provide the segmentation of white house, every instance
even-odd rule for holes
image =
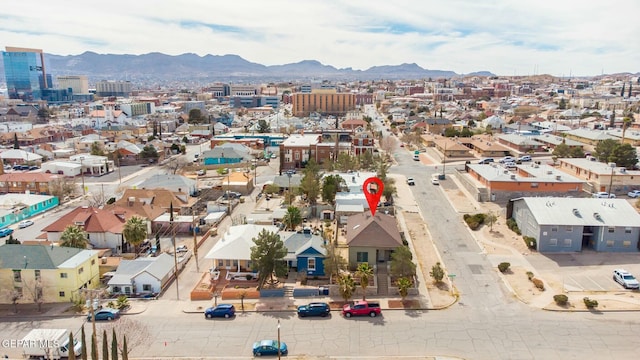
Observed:
[[[251,268],[251,247],[255,245],[253,239],[258,237],[259,233],[263,230],[278,234],[279,230],[278,226],[267,225],[243,224],[243,225],[230,226],[205,257],[205,259],[212,259],[214,263],[214,268],[240,272]]]
[[[174,272],[174,260],[172,256],[162,252],[158,257],[143,257],[132,260],[122,260],[119,265],[114,275],[108,282],[109,292],[113,294],[137,295],[144,294],[159,294],[168,283]]]

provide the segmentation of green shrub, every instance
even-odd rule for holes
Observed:
[[[532,281],[535,287],[542,291],[546,290],[545,289],[543,281],[537,278],[534,278],[530,281]]]
[[[445,274],[444,269],[442,268],[440,263],[438,261],[438,263],[432,267],[431,273],[430,271],[430,276],[438,283],[442,282],[443,279]]]
[[[521,232],[516,222],[513,218],[511,218],[507,220],[507,224],[508,228],[516,233],[516,234],[521,235]]]
[[[528,278],[528,280],[532,281],[531,280],[535,277],[534,276],[533,272],[529,271],[526,274]]]
[[[467,224],[471,230],[475,230],[479,228],[484,222],[486,218],[486,214],[480,213],[472,215],[468,214],[464,214],[463,217],[464,220]]]
[[[583,300],[586,307],[590,309],[595,308],[599,305],[598,304],[597,300],[593,300],[588,298],[589,297],[584,297]]]
[[[537,240],[533,237],[528,236],[524,236],[523,239],[527,247],[531,249],[536,249],[537,247]]]
[[[120,310],[122,310],[128,307],[129,305],[129,301],[126,295],[120,295],[116,300],[116,308]]]
[[[501,262],[498,266],[499,271],[502,273],[504,273],[509,270],[510,264],[509,262]]]
[[[568,302],[568,298],[566,295],[562,294],[556,294],[558,295],[554,295],[553,298],[556,304],[560,306],[563,306],[567,304]]]

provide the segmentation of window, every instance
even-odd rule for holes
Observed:
[[[623,242],[623,247],[630,247],[631,245],[631,241],[627,240],[626,240],[624,241]]]
[[[121,291],[120,287],[118,286],[114,286],[113,288],[113,292],[116,293],[120,293]]]
[[[143,291],[152,291],[152,286],[149,284],[143,284]]]
[[[316,269],[316,259],[314,258],[308,258],[307,260],[308,262],[307,269],[313,271],[317,270]]]
[[[552,226],[551,228],[551,232],[556,232],[558,231],[558,227],[556,226]]]
[[[59,293],[59,297],[65,297],[65,292],[64,291],[60,291]]]
[[[360,263],[368,262],[368,252],[357,252],[357,262]]]
[[[615,229],[614,227],[608,227],[608,232],[610,233],[614,233]]]
[[[615,243],[615,241],[613,240],[607,240],[606,243],[606,247],[613,247]]]
[[[220,268],[224,266],[224,261],[220,259],[218,261],[218,267]]]
[[[567,232],[571,232],[573,231],[573,227],[571,226],[566,226],[565,231]]]
[[[60,273],[60,278],[67,278],[67,273]]]
[[[82,274],[84,270],[83,267],[81,267],[78,269],[78,273],[81,274]]]
[[[95,259],[92,259],[91,264],[91,265],[95,265]]]
[[[558,239],[549,239],[549,246],[557,246],[558,244]]]
[[[128,286],[127,285],[124,289],[125,294],[130,294],[131,292],[131,288]]]
[[[21,270],[13,270],[13,278],[14,282],[20,282],[22,281],[21,276]]]
[[[34,277],[36,281],[39,281],[41,279],[41,275],[40,270],[34,270]]]
[[[571,247],[572,241],[572,239],[564,239],[563,244],[564,247]]]
[[[625,227],[625,233],[630,233],[632,232],[631,227]]]

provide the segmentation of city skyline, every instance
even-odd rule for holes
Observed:
[[[267,3],[249,0],[238,3],[212,3],[196,0],[159,4],[149,1],[126,2],[115,0],[102,8],[79,2],[61,12],[58,3],[37,1],[13,4],[1,13],[0,37],[6,46],[41,48],[48,54],[75,55],[88,51],[106,54],[141,54],[157,52],[173,55],[187,53],[219,55],[234,54],[252,62],[268,65],[280,65],[315,59],[325,65],[363,70],[376,66],[414,63],[426,69],[452,71],[461,74],[485,70],[503,76],[547,74],[558,76],[586,76],[624,72],[636,73],[640,57],[640,43],[633,40],[638,27],[633,20],[622,21],[619,13],[638,13],[640,3],[624,0],[608,2],[554,2],[546,0],[526,4],[504,0],[494,0],[489,3],[464,0],[442,2],[434,1],[351,1],[344,3],[333,1],[312,1],[301,3],[289,0],[276,0]]]

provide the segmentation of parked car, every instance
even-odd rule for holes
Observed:
[[[20,229],[28,227],[34,224],[35,223],[31,220],[24,220],[19,223],[19,227]]]
[[[527,162],[532,161],[532,160],[531,156],[527,155],[522,155],[524,156],[520,156],[517,160],[521,162]]]
[[[408,185],[411,186],[415,185],[415,181],[413,177],[408,177],[407,180],[406,179]]]
[[[478,163],[479,164],[489,164],[494,162],[494,159],[492,158],[483,158],[485,159],[481,159]]]
[[[640,197],[640,190],[633,190],[629,192],[628,193],[627,195],[632,198],[636,198]]]
[[[637,279],[630,273],[623,269],[617,269],[613,271],[613,279],[620,284],[626,289],[639,289],[640,285]]]
[[[438,185],[440,184],[439,182],[439,178],[437,176],[433,176],[431,179],[431,183],[434,185]]]
[[[253,356],[272,355],[278,355],[278,347],[280,350],[280,355],[287,355],[288,351],[286,343],[280,341],[280,343],[276,340],[263,340],[253,343]]]
[[[95,312],[95,320],[98,321],[104,321],[102,320],[110,321],[116,319],[120,317],[120,311],[116,309],[110,308],[103,308]],[[87,321],[92,321],[92,316],[90,312],[87,316]]]
[[[206,171],[202,169],[199,170],[195,173],[199,176],[202,176],[206,174]]]
[[[607,192],[596,192],[598,193],[593,193],[592,197],[595,198],[614,198],[616,197],[615,194],[610,194]]]
[[[11,235],[14,231],[13,229],[9,228],[2,228],[4,229],[0,229],[0,238],[3,237],[5,237]]]
[[[514,162],[515,164],[516,158],[511,156],[506,156],[499,160],[499,162],[505,164],[503,163]]]
[[[359,301],[353,304],[346,304],[343,306],[342,315],[347,318],[354,316],[366,316],[375,317],[381,314],[381,311],[379,303],[363,301]]]
[[[220,317],[227,318],[233,317],[235,314],[235,309],[234,305],[230,304],[220,304],[214,307],[207,308],[204,313],[206,318],[209,319],[216,317]]]
[[[37,166],[29,166],[28,170],[36,170],[41,169]]]
[[[186,252],[188,251],[188,249],[186,245],[181,245],[177,247],[176,250],[177,253]]]
[[[322,302],[313,302],[306,305],[302,305],[297,307],[297,313],[299,317],[316,316],[325,317],[330,315],[330,309],[329,304]]]

